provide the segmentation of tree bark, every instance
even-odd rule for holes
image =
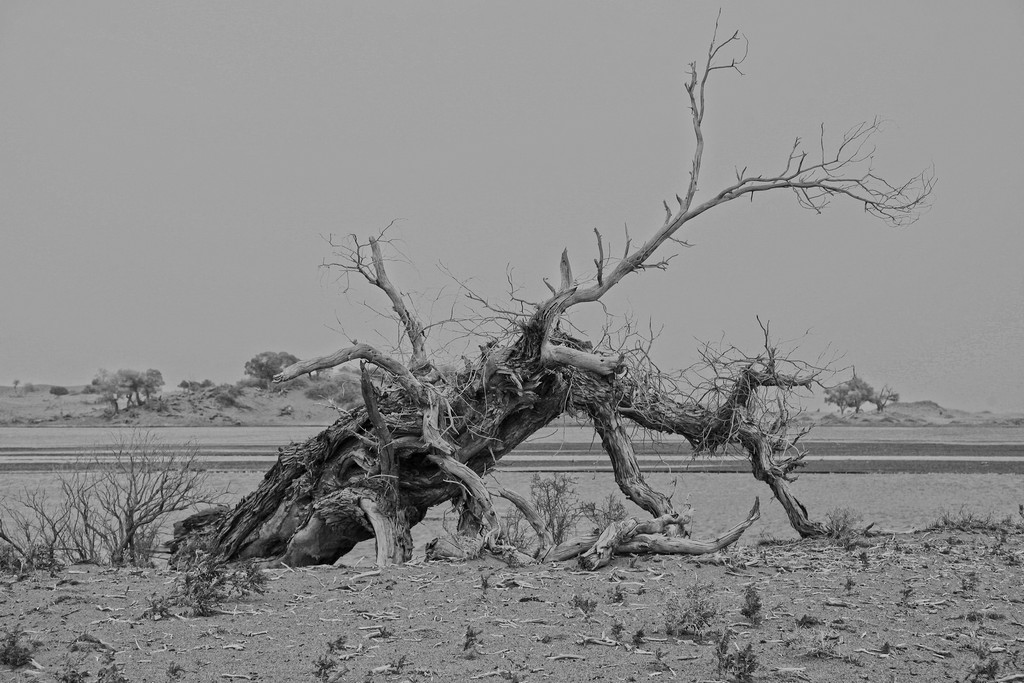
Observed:
[[[667,497],[651,488],[646,482],[638,465],[633,446],[617,412],[609,405],[602,403],[588,404],[588,413],[607,453],[610,458],[616,482],[626,496],[640,507],[655,516],[667,515],[674,512],[674,508]]]

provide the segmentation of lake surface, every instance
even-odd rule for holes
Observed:
[[[989,472],[1024,473],[1024,427],[945,426],[941,427],[827,427],[816,428],[802,443],[809,453],[805,472],[870,472],[874,471]],[[200,459],[212,468],[265,469],[276,459],[278,447],[315,436],[323,427],[319,425],[285,427],[167,427],[144,429],[160,443],[169,447],[189,442],[198,445]],[[72,463],[83,456],[107,456],[115,443],[129,440],[136,429],[101,427],[0,427],[0,470],[43,469],[56,464]],[[590,427],[569,426],[544,428],[502,461],[504,466],[530,470],[609,470],[609,461]],[[671,436],[654,440],[637,435],[635,446],[641,466],[647,470],[692,471],[737,471],[746,468],[742,457],[694,458],[683,438]]]

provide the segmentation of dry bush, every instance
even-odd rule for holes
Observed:
[[[580,505],[580,513],[602,531],[613,523],[624,520],[628,516],[625,506],[619,497],[611,493],[599,504],[592,501],[587,501]]]
[[[265,590],[267,578],[253,561],[242,563],[233,567],[211,555],[200,554],[181,572],[171,596],[163,600],[155,598],[151,601],[150,616],[162,615],[168,604],[173,604],[185,607],[192,616],[208,616],[216,613],[221,603],[233,597],[244,597],[253,593],[262,594]]]
[[[1006,531],[1010,532],[1024,529],[1024,504],[1019,509],[1020,522],[1008,515],[999,520],[992,511],[985,514],[976,513],[964,506],[955,511],[949,508],[940,508],[937,519],[927,526],[926,530],[992,531]]]
[[[858,525],[862,522],[862,514],[848,508],[834,508],[829,510],[826,516],[825,528],[827,537],[836,544],[848,548],[853,547],[855,538],[859,533]]]
[[[208,474],[198,465],[198,448],[194,444],[165,448],[149,433],[136,432],[115,447],[109,457],[81,461],[57,472],[58,492],[50,493],[40,484],[0,503],[0,539],[8,549],[0,551],[0,557],[15,556],[25,569],[47,569],[60,562],[141,565],[150,563],[156,548],[156,537],[170,514],[214,501],[219,496],[207,485]]]
[[[564,474],[557,473],[549,478],[542,478],[538,473],[533,476],[530,486],[531,497],[547,528],[551,533],[554,544],[558,545],[570,537],[575,530],[576,524],[582,515],[576,491],[574,478]]]
[[[20,624],[12,628],[5,628],[3,633],[0,637],[0,664],[6,665],[15,668],[23,666],[31,661],[32,658],[31,649],[20,642],[20,638],[24,633]]]
[[[304,391],[304,395],[311,400],[322,401],[329,400],[339,406],[349,406],[360,400],[361,393],[359,385],[349,377],[344,375],[318,378]],[[293,384],[295,379],[286,384]]]
[[[671,597],[666,604],[664,615],[665,631],[667,635],[677,637],[688,636],[700,641],[705,632],[719,612],[719,608],[711,596],[714,583],[700,583],[695,580],[694,585],[687,587],[685,600],[681,600],[677,597]]]

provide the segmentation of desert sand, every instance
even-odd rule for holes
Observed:
[[[93,680],[112,663],[127,681],[469,681],[473,680],[554,681],[905,681],[1024,680],[1024,536],[1018,531],[937,531],[901,537],[855,538],[844,546],[820,542],[797,542],[736,548],[705,557],[621,557],[597,573],[580,573],[572,562],[509,569],[491,558],[457,564],[421,562],[379,569],[367,566],[265,569],[266,592],[224,601],[212,616],[195,616],[182,604],[154,614],[153,601],[173,594],[181,576],[167,569],[110,569],[86,565],[0,578],[0,625],[22,634],[19,642],[30,649],[31,662],[18,668],[0,667],[0,680],[54,681],[63,672],[90,673]],[[707,617],[698,634],[682,633],[672,626],[694,611],[696,594]],[[745,680],[734,666],[740,648],[756,667]],[[743,614],[748,586],[762,602],[759,612]],[[716,655],[722,632],[731,634],[727,649]],[[719,661],[733,662],[732,670],[719,670]]]

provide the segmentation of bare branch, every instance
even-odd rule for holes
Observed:
[[[556,317],[577,304],[596,301],[628,274],[649,267],[665,268],[668,259],[653,264],[648,261],[665,241],[672,240],[684,246],[689,244],[673,237],[686,223],[714,207],[741,197],[772,190],[788,189],[794,191],[799,205],[820,212],[836,197],[847,197],[862,204],[866,212],[895,226],[902,226],[914,222],[927,205],[935,182],[933,170],[928,169],[901,184],[893,185],[872,170],[873,152],[872,139],[883,127],[880,119],[861,123],[846,132],[831,154],[827,150],[823,126],[820,138],[820,160],[809,164],[799,138],[794,143],[782,172],[776,175],[747,175],[747,169],[738,172],[736,182],[695,207],[705,145],[702,123],[706,110],[706,91],[711,73],[720,70],[730,70],[742,73],[739,68],[747,56],[747,40],[737,31],[724,41],[717,38],[718,22],[703,66],[690,65],[688,82],[684,86],[690,102],[691,116],[696,141],[687,193],[679,201],[679,210],[674,214],[665,201],[666,221],[647,242],[633,250],[627,233],[626,248],[622,258],[609,273],[599,267],[596,285],[578,288],[573,295],[562,302]],[[743,55],[727,59],[724,54],[734,43],[744,43]]]
[[[424,388],[408,368],[392,358],[385,355],[370,345],[361,343],[340,350],[332,354],[303,361],[290,365],[274,376],[273,381],[278,384],[315,371],[332,368],[352,360],[361,359],[391,373],[408,393],[422,405],[426,405]]]
[[[567,249],[564,249],[561,256],[560,263],[560,276],[561,282],[560,291],[564,291],[570,289],[574,283]]]
[[[369,242],[371,247],[373,264],[376,277],[371,283],[386,293],[392,303],[393,309],[403,323],[412,348],[412,357],[409,365],[414,372],[428,363],[424,349],[425,337],[425,331],[423,325],[409,310],[406,306],[401,293],[394,286],[387,275],[378,239],[371,238]]]
[[[392,221],[377,237],[371,237],[365,245],[354,235],[350,235],[351,246],[333,242],[333,237],[328,240],[331,246],[339,250],[338,255],[343,259],[339,262],[325,262],[322,266],[339,268],[346,277],[353,273],[360,275],[369,283],[387,295],[411,345],[411,355],[409,366],[413,372],[424,372],[429,365],[425,350],[426,329],[406,304],[404,294],[394,286],[387,273],[380,244],[385,233],[396,221]],[[370,253],[368,258],[365,252],[368,246]]]

